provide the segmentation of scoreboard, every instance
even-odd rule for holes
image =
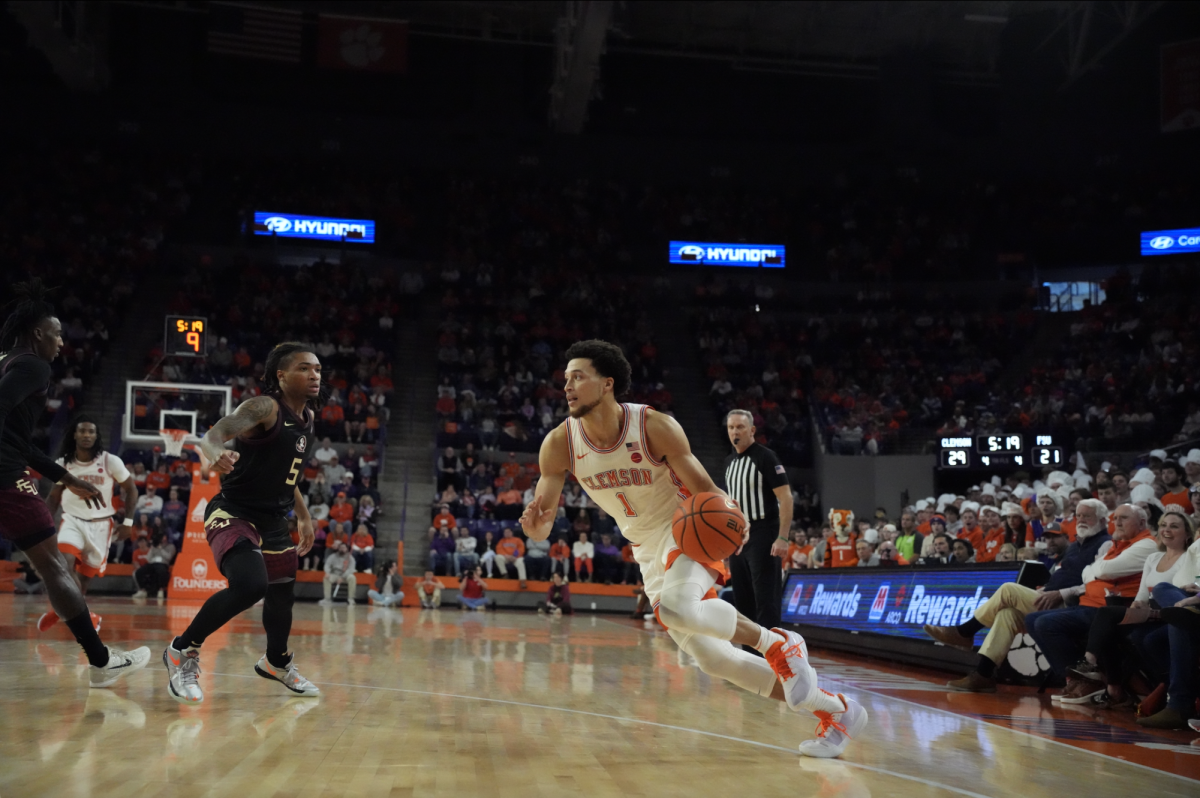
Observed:
[[[1000,467],[1025,468],[1061,468],[1065,462],[1064,448],[1056,443],[1051,435],[1028,436],[1023,433],[1002,433],[991,435],[963,436],[944,436],[939,439],[939,468],[944,469],[995,469]]]

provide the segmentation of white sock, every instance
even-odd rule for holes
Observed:
[[[785,638],[765,627],[761,627],[759,640],[753,647],[761,653],[765,654],[768,649],[776,642],[786,642]]]
[[[820,711],[836,714],[846,711],[847,707],[839,697],[822,689],[817,689],[811,699],[805,704],[805,708],[815,712]]]

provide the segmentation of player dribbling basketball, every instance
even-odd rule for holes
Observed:
[[[549,537],[567,472],[576,476],[592,500],[614,518],[634,547],[634,555],[642,570],[646,593],[660,619],[680,648],[695,658],[701,670],[759,695],[785,701],[792,710],[808,709],[818,717],[817,738],[800,743],[800,752],[813,757],[837,757],[850,739],[865,730],[868,714],[856,701],[819,689],[803,638],[794,632],[762,628],[722,600],[707,600],[724,572],[721,563],[701,563],[683,554],[675,544],[670,527],[675,508],[687,495],[720,491],[692,453],[684,432],[675,420],[644,405],[618,403],[617,398],[629,389],[631,368],[618,346],[602,340],[576,342],[568,349],[565,390],[570,416],[544,440],[540,453],[541,476],[533,499],[519,519],[526,534],[536,541]],[[748,644],[764,654],[765,660],[736,648]]]

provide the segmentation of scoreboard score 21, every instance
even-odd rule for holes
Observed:
[[[207,340],[208,328],[207,317],[167,315],[165,321],[164,348],[164,356],[205,357],[208,351]]]

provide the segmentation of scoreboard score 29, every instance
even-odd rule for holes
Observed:
[[[989,469],[1005,466],[1019,468],[1036,467],[1061,468],[1064,463],[1063,448],[1055,444],[1051,435],[1035,435],[1032,445],[1027,446],[1026,437],[1023,433],[1002,433],[993,435],[963,436],[949,436],[940,438],[940,452],[939,467],[945,469],[967,469],[976,468]]]
[[[169,315],[165,318],[164,356],[206,357],[208,349],[207,342],[208,326],[206,317]]]

